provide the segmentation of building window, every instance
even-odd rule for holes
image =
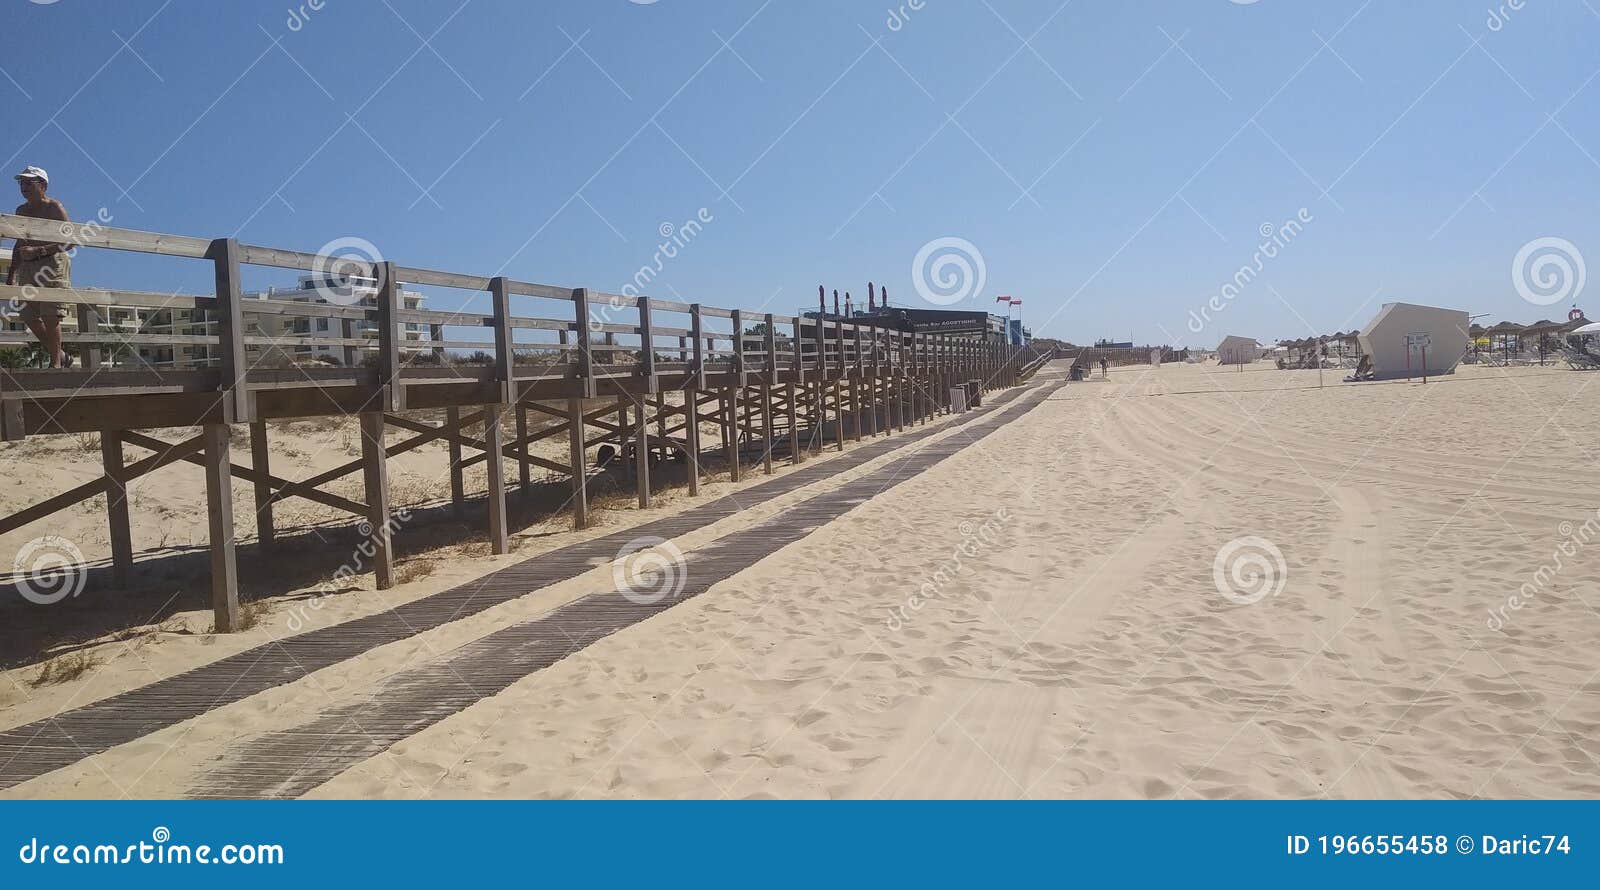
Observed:
[[[318,318],[316,321],[316,330],[320,332],[325,332],[329,330],[329,320],[326,318]]]

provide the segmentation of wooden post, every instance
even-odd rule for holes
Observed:
[[[907,404],[905,400],[907,387],[907,355],[905,333],[897,331],[894,336],[895,348],[895,417],[897,430],[903,433],[906,427]]]
[[[401,285],[396,275],[394,263],[385,261],[377,264],[378,278],[376,323],[378,330],[378,358],[377,362],[379,382],[384,389],[382,410],[397,412],[405,409],[404,389],[399,379],[402,366],[398,342],[402,339],[397,316],[402,307]]]
[[[575,530],[581,530],[588,526],[588,513],[586,487],[587,473],[585,440],[584,403],[582,399],[570,398],[566,401],[569,427],[569,458],[572,471],[572,494],[574,525]]]
[[[371,546],[377,589],[389,589],[393,583],[393,560],[390,521],[389,492],[387,474],[387,454],[384,442],[384,417],[382,412],[365,412],[360,415],[363,469],[367,507],[368,540]]]
[[[493,334],[495,347],[496,379],[500,395],[497,401],[516,408],[518,400],[515,372],[514,331],[510,322],[511,318],[509,280],[503,276],[496,276],[490,282]],[[521,410],[517,409],[518,420],[521,421]],[[525,475],[527,470],[524,462],[522,471]],[[524,477],[524,489],[527,484]]]
[[[573,291],[575,310],[574,334],[577,351],[577,384],[578,396],[582,398],[594,398],[597,392],[593,369],[593,361],[588,294],[588,288],[578,288]]]
[[[811,451],[820,454],[824,447],[825,421],[823,404],[825,383],[820,379],[807,383],[810,406],[811,436],[808,443]]]
[[[907,355],[907,371],[908,375],[907,396],[909,412],[909,424],[915,427],[920,421],[920,402],[919,397],[921,386],[919,357],[920,347],[920,335],[913,332],[908,336]]]
[[[239,619],[238,579],[232,509],[231,468],[229,449],[229,426],[223,422],[203,425],[204,464],[209,517],[210,583],[216,633],[231,633],[238,627]]]
[[[921,424],[926,425],[930,420],[934,409],[932,400],[933,392],[931,338],[925,334],[917,334],[916,363],[918,375],[917,389],[918,415]]]
[[[651,302],[648,297],[640,296],[637,301],[641,342],[641,349],[638,372],[645,380],[647,394],[658,392],[658,382],[654,349],[654,334]]]
[[[700,304],[691,304],[691,338],[693,342],[692,364],[690,378],[692,390],[697,391],[706,389],[705,364],[705,339],[703,331],[703,316]]]
[[[98,336],[99,331],[97,307],[81,304],[76,309],[78,333]],[[98,342],[84,344],[80,349],[81,366],[83,370],[92,372],[100,369],[102,352]],[[115,358],[113,353],[107,358]]]
[[[458,439],[452,438],[448,440],[448,451],[452,506],[453,514],[458,520],[464,518],[465,511],[463,470],[462,465],[462,448]],[[446,427],[456,434],[460,434],[460,410],[456,407],[448,407],[446,411]]]
[[[346,367],[355,367],[359,362],[357,346],[347,344],[342,347],[343,360]],[[341,338],[347,341],[354,339],[354,319],[346,317],[339,319],[341,334]]]
[[[275,547],[275,529],[273,511],[274,500],[267,476],[270,472],[270,461],[266,425],[264,421],[257,420],[250,423],[252,466],[257,475],[254,481],[254,500],[259,546],[264,553]]]
[[[515,405],[515,422],[516,438],[519,443],[519,491],[526,498],[531,491],[530,463],[528,459],[528,454],[531,444],[527,442],[527,409],[520,405]]]
[[[868,384],[868,399],[869,427],[870,435],[876,437],[879,433],[878,402],[878,394],[881,381],[881,369],[879,353],[879,332],[875,325],[869,325],[868,331],[871,353],[870,380]]]
[[[738,416],[740,388],[736,386],[724,390],[722,419],[724,432],[724,440],[730,472],[730,481],[736,482],[740,481]]]
[[[804,342],[802,335],[801,317],[796,316],[792,323],[792,374],[788,389],[786,416],[789,427],[789,437],[791,453],[791,463],[798,464],[801,460],[798,424],[799,420],[799,402],[803,393],[808,393],[805,382],[803,354]]]
[[[952,406],[949,400],[951,372],[950,347],[949,338],[942,335],[936,338],[936,375],[937,387],[936,391],[937,403],[942,413],[947,413]]]
[[[761,399],[760,412],[762,416],[762,427],[764,444],[763,459],[763,467],[765,475],[772,475],[774,471],[773,466],[773,446],[774,448],[772,384],[764,381],[761,385]]]
[[[685,429],[688,461],[687,472],[688,489],[690,496],[698,496],[700,480],[700,445],[699,400],[700,390],[691,388],[683,391],[685,407]]]
[[[848,378],[835,379],[833,386],[833,396],[836,431],[836,449],[841,452],[845,450],[846,432],[844,425],[846,408],[845,395],[848,388]]]
[[[648,396],[640,396],[635,405],[636,421],[634,429],[635,449],[635,471],[638,505],[641,509],[651,507],[650,474],[650,450],[648,430]]]
[[[729,432],[725,417],[726,405],[726,389],[719,389],[716,396],[716,417],[722,450],[727,453],[729,445]]]
[[[103,470],[107,480],[107,515],[113,558],[113,581],[118,588],[126,588],[130,580],[133,556],[126,481],[123,477],[124,462],[121,436],[117,430],[104,430],[101,434],[101,445]]]
[[[746,374],[747,370],[743,339],[742,320],[742,312],[736,309],[731,311],[731,320],[733,331],[733,359],[735,375],[735,388],[743,388],[747,382]]]
[[[661,449],[662,461],[669,459],[668,436],[668,424],[667,401],[664,393],[658,393],[655,400],[656,410],[657,447]]]
[[[484,440],[486,461],[489,532],[491,551],[494,555],[502,555],[509,552],[509,538],[503,475],[503,439],[500,429],[500,421],[505,406],[496,404],[484,406]]]
[[[764,337],[764,349],[766,356],[766,371],[761,388],[764,444],[763,464],[765,474],[769,475],[773,474],[774,423],[773,414],[772,387],[779,377],[774,320],[773,314],[767,313],[764,317],[765,332]]]
[[[246,381],[248,366],[246,362],[244,339],[247,331],[243,320],[240,276],[240,251],[238,243],[232,239],[216,239],[209,245],[208,256],[214,263],[215,309],[219,342],[219,391],[224,393],[223,406],[231,405],[231,415],[223,418],[224,422],[247,422],[255,419],[254,402]]]

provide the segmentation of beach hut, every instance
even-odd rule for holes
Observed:
[[[1452,373],[1467,348],[1470,315],[1464,311],[1397,302],[1385,304],[1358,337],[1362,353],[1371,357],[1373,366],[1373,379],[1391,379],[1424,372],[1422,350],[1417,344],[1426,342],[1426,374],[1433,375]]]
[[[1224,337],[1217,349],[1219,364],[1226,365],[1232,364],[1241,365],[1256,361],[1261,356],[1261,345],[1253,338],[1230,335]]]

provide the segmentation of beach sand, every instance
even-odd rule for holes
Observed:
[[[1592,797],[1600,786],[1600,539],[1600,484],[1591,473],[1600,443],[1594,376],[1549,368],[1462,370],[1427,383],[1338,384],[1338,372],[1247,370],[1174,365],[1114,369],[1109,380],[1065,385],[1023,416],[696,596],[521,680],[346,770],[311,793],[319,797]],[[182,795],[248,740],[381,691],[385,677],[610,582],[604,569],[226,707],[3,792],[10,797]],[[829,480],[677,542],[688,554],[844,480]],[[71,683],[7,705],[9,727],[66,702]],[[482,569],[463,556],[448,567],[453,579]],[[263,618],[264,633],[283,633],[281,611]]]

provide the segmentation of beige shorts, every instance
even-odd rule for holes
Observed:
[[[15,263],[13,281],[18,286],[44,288],[70,288],[71,257],[62,251],[41,259]],[[66,318],[69,314],[70,304],[26,302],[20,309],[20,317],[24,320],[34,320],[46,317]]]

